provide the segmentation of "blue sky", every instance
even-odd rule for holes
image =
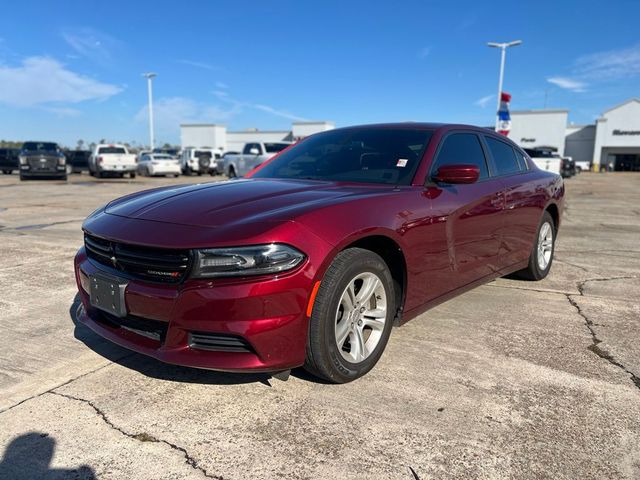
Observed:
[[[0,38],[0,140],[47,139],[74,146],[78,139],[147,142],[145,70],[157,72],[154,89],[158,142],[178,142],[180,122],[224,123],[230,128],[288,129],[293,120],[332,120],[339,126],[361,123],[410,120],[456,122],[492,125],[495,108],[499,53],[484,43],[522,39],[524,43],[508,52],[504,90],[513,94],[512,110],[545,107],[570,109],[570,121],[589,124],[604,110],[640,93],[640,40],[637,23],[640,13],[639,1],[533,1],[529,2],[455,1],[304,1],[93,2],[88,1],[42,2],[24,1],[7,3]]]

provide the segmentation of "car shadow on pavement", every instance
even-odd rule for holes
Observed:
[[[38,432],[28,432],[13,438],[4,451],[0,465],[0,479],[23,480],[30,480],[34,479],[47,480],[70,478],[81,480],[92,480],[97,478],[93,469],[87,465],[83,465],[76,469],[50,468],[50,464],[54,453],[56,441],[46,433]]]
[[[259,382],[267,386],[271,386],[270,381],[274,381],[273,376],[267,373],[237,373],[219,372],[167,364],[141,354],[136,353],[115,344],[99,336],[86,326],[80,323],[75,316],[81,301],[78,293],[69,308],[69,315],[74,325],[74,337],[82,342],[92,350],[108,360],[152,378],[181,382],[203,384],[229,385]],[[324,383],[323,381],[312,376],[300,368],[292,371],[292,375],[303,380],[318,383]]]

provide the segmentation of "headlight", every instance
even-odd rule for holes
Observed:
[[[58,157],[58,164],[61,165],[65,165],[66,163],[66,157],[63,155]]]
[[[195,262],[192,277],[204,278],[271,274],[289,270],[299,265],[306,258],[303,253],[290,246],[282,244],[269,244],[246,247],[223,248],[196,250]]]
[[[20,165],[26,165],[27,163],[27,158],[28,157],[20,155],[22,156],[19,156],[19,161]]]

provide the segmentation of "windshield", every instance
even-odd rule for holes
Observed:
[[[267,153],[276,153],[281,151],[291,145],[287,143],[265,143],[264,146]]]
[[[154,160],[174,160],[174,157],[164,154],[154,154],[153,157]]]
[[[126,152],[125,148],[121,147],[99,147],[98,152],[100,154],[126,154]]]
[[[332,131],[315,135],[286,151],[254,174],[253,178],[282,178],[404,185],[409,185],[417,168],[427,144],[432,135],[433,131],[408,128],[352,128]]]
[[[26,151],[40,151],[55,152],[59,149],[56,143],[46,142],[24,142],[22,149]]]
[[[209,158],[209,160],[212,156],[212,153],[207,151],[195,151],[194,156],[198,158]]]

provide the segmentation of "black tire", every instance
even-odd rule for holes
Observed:
[[[95,172],[95,177],[100,179],[105,177],[103,172],[98,170],[98,171]]]
[[[537,281],[544,279],[548,274],[552,266],[557,232],[555,223],[548,211],[545,211],[537,229],[534,244],[529,259],[529,263],[526,268],[515,273],[517,277],[528,280]],[[551,255],[546,268],[541,268],[538,261],[539,251],[540,234],[542,229],[545,224],[550,225],[552,238]]]
[[[394,284],[389,268],[380,256],[368,250],[357,248],[350,248],[339,253],[325,274],[315,299],[309,325],[306,358],[304,368],[311,373],[333,383],[344,383],[352,381],[364,375],[372,369],[381,357],[390,335],[396,311]],[[387,310],[384,326],[377,344],[367,358],[357,363],[353,363],[345,359],[340,351],[336,341],[336,313],[339,309],[341,297],[347,286],[353,279],[363,273],[374,273],[382,283],[387,300]],[[349,321],[345,317],[342,321]]]
[[[130,171],[129,176],[131,179],[135,179],[136,177],[136,172],[131,172]]]
[[[2,173],[6,175],[8,175],[12,173],[11,170],[2,170]]]
[[[235,170],[233,166],[230,166],[228,170],[228,177],[231,178],[236,178],[237,176]]]

